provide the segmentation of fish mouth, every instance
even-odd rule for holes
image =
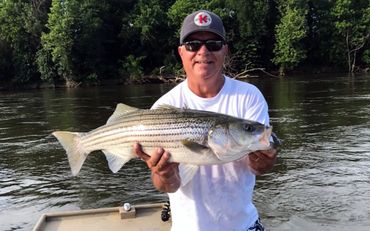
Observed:
[[[259,143],[266,147],[270,147],[270,138],[272,131],[272,127],[266,127],[259,139]]]

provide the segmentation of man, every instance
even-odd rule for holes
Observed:
[[[151,156],[143,152],[139,144],[135,144],[134,148],[138,156],[146,162],[152,173],[153,184],[158,190],[169,193],[172,218],[172,231],[184,230],[189,231],[204,230],[237,231],[264,230],[259,221],[258,213],[252,202],[252,196],[255,183],[255,175],[261,174],[271,170],[276,160],[277,153],[275,149],[254,152],[240,160],[220,165],[202,166],[191,181],[186,186],[181,186],[178,167],[178,163],[168,163],[170,152],[159,147]],[[183,22],[180,35],[180,45],[178,49],[186,75],[186,80],[181,83],[164,95],[154,104],[152,109],[164,104],[172,105],[179,108],[186,107],[193,109],[212,111],[256,121],[268,125],[269,123],[268,106],[260,91],[254,85],[232,79],[223,75],[223,63],[228,51],[223,23],[217,15],[209,11],[201,10],[188,15]]]

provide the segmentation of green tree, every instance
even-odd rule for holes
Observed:
[[[61,1],[57,0],[53,0],[52,5],[47,24],[48,32],[42,34],[42,48],[38,53],[38,63],[40,71],[44,80],[57,82],[61,79],[65,82],[67,86],[73,86],[82,81],[98,81],[102,69],[104,68],[102,59],[108,55],[105,53],[104,42],[106,38],[103,16],[107,15],[110,7],[104,2],[96,0],[86,0],[82,1],[72,0]]]
[[[305,16],[307,12],[306,7],[305,1],[298,2],[290,0],[291,1],[279,1],[279,10],[281,14],[281,18],[280,22],[276,27],[276,42],[274,52],[275,56],[273,60],[276,65],[277,63],[280,67],[280,74],[284,76],[286,69],[292,69],[298,65],[302,60],[306,58],[306,51],[304,48],[302,40],[304,39],[307,33],[306,20]]]
[[[134,7],[132,11],[124,18],[124,22],[122,26],[121,36],[124,43],[130,44],[123,59],[122,73],[126,73],[126,76],[133,75],[136,80],[138,77],[137,73],[148,73],[157,67],[163,66],[167,56],[171,55],[171,44],[174,44],[167,38],[171,37],[171,29],[170,29],[166,12],[172,1],[156,0],[140,0]],[[130,73],[127,68],[130,67],[131,71],[135,66],[138,67],[137,71]]]
[[[187,15],[195,11],[196,10],[202,9],[209,10],[207,7],[207,2],[209,1],[195,0],[194,1],[188,0],[177,0],[168,10],[168,16],[170,24],[174,31],[176,32],[174,36],[178,39],[180,35],[180,29],[182,22]]]
[[[74,85],[80,83],[98,83],[109,78],[126,78],[136,80],[147,74],[160,74],[176,73],[180,68],[177,48],[179,41],[179,30],[184,17],[195,10],[203,9],[213,11],[221,17],[225,26],[230,53],[227,68],[228,73],[237,73],[248,67],[279,67],[282,74],[291,69],[314,66],[345,67],[351,72],[358,66],[367,66],[370,62],[370,2],[366,0],[339,0],[335,1],[319,0],[253,0],[127,0],[123,1],[111,0],[104,1],[92,0],[0,0],[0,82],[23,84],[44,81],[48,81],[60,84]]]
[[[12,0],[0,1],[0,38],[2,45],[0,56],[7,60],[2,66],[8,71],[6,78],[7,79],[14,83],[27,83],[31,81],[35,82],[39,80],[39,75],[35,61],[35,54],[40,45],[40,35],[43,29],[47,11],[49,5],[49,1],[34,0],[32,1]]]
[[[244,68],[248,65],[252,67],[264,65],[265,60],[263,52],[267,50],[263,49],[266,44],[265,39],[268,33],[267,23],[270,6],[271,1],[259,0],[258,1],[252,0],[226,0],[227,15],[224,16],[225,20],[225,27],[227,27],[229,35],[229,41],[231,46],[233,59],[238,62],[234,63],[235,68],[240,69]],[[271,43],[270,39],[269,43]]]
[[[304,45],[307,50],[307,59],[301,64],[311,67],[318,67],[329,66],[337,63],[337,55],[333,54],[333,48],[332,50],[334,40],[332,39],[332,35],[334,31],[332,19],[330,12],[333,2],[324,0],[318,1],[314,1],[308,0],[308,10],[306,19],[307,23],[307,35],[304,41]]]
[[[336,0],[334,6],[332,10],[332,14],[334,17],[334,23],[337,34],[340,36],[345,47],[337,49],[343,50],[346,54],[348,72],[353,72],[356,65],[357,54],[360,50],[364,48],[369,39],[370,35],[370,4],[368,0]]]
[[[41,38],[42,44],[42,48],[38,54],[38,59],[39,69],[44,80],[50,80],[51,77],[59,76],[66,81],[67,84],[71,84],[71,82],[75,81],[77,77],[74,76],[72,56],[72,49],[75,38],[75,34],[79,29],[78,27],[74,28],[77,23],[78,15],[78,6],[76,1],[65,1],[53,0],[48,20],[47,27],[50,30],[46,33],[43,33]],[[49,65],[47,67],[42,65]]]
[[[11,57],[11,50],[7,43],[4,41],[0,39],[0,84],[2,85],[5,83],[9,83],[11,80],[11,76],[8,74],[13,73],[12,65],[9,61],[9,57]]]

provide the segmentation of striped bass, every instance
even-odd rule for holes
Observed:
[[[107,124],[85,133],[61,131],[56,131],[52,133],[58,140],[66,151],[72,175],[77,175],[89,153],[98,150],[102,150],[106,157],[110,170],[115,173],[129,160],[137,157],[133,150],[133,145],[136,141],[141,144],[143,151],[149,154],[153,152],[155,148],[162,147],[171,153],[170,162],[178,162],[181,180],[183,185],[190,181],[200,165],[220,164],[237,160],[256,150],[265,150],[270,148],[270,138],[272,128],[256,122],[212,112],[177,108],[170,106],[163,106],[157,109],[149,110],[139,109],[122,104],[118,104],[116,110],[108,120]]]

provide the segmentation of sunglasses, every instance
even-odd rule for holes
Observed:
[[[194,52],[198,51],[202,46],[204,44],[208,50],[209,51],[214,52],[212,51],[217,51],[221,50],[221,49],[225,43],[223,40],[191,40],[193,41],[188,41],[183,43],[182,45],[184,45],[187,51]]]

